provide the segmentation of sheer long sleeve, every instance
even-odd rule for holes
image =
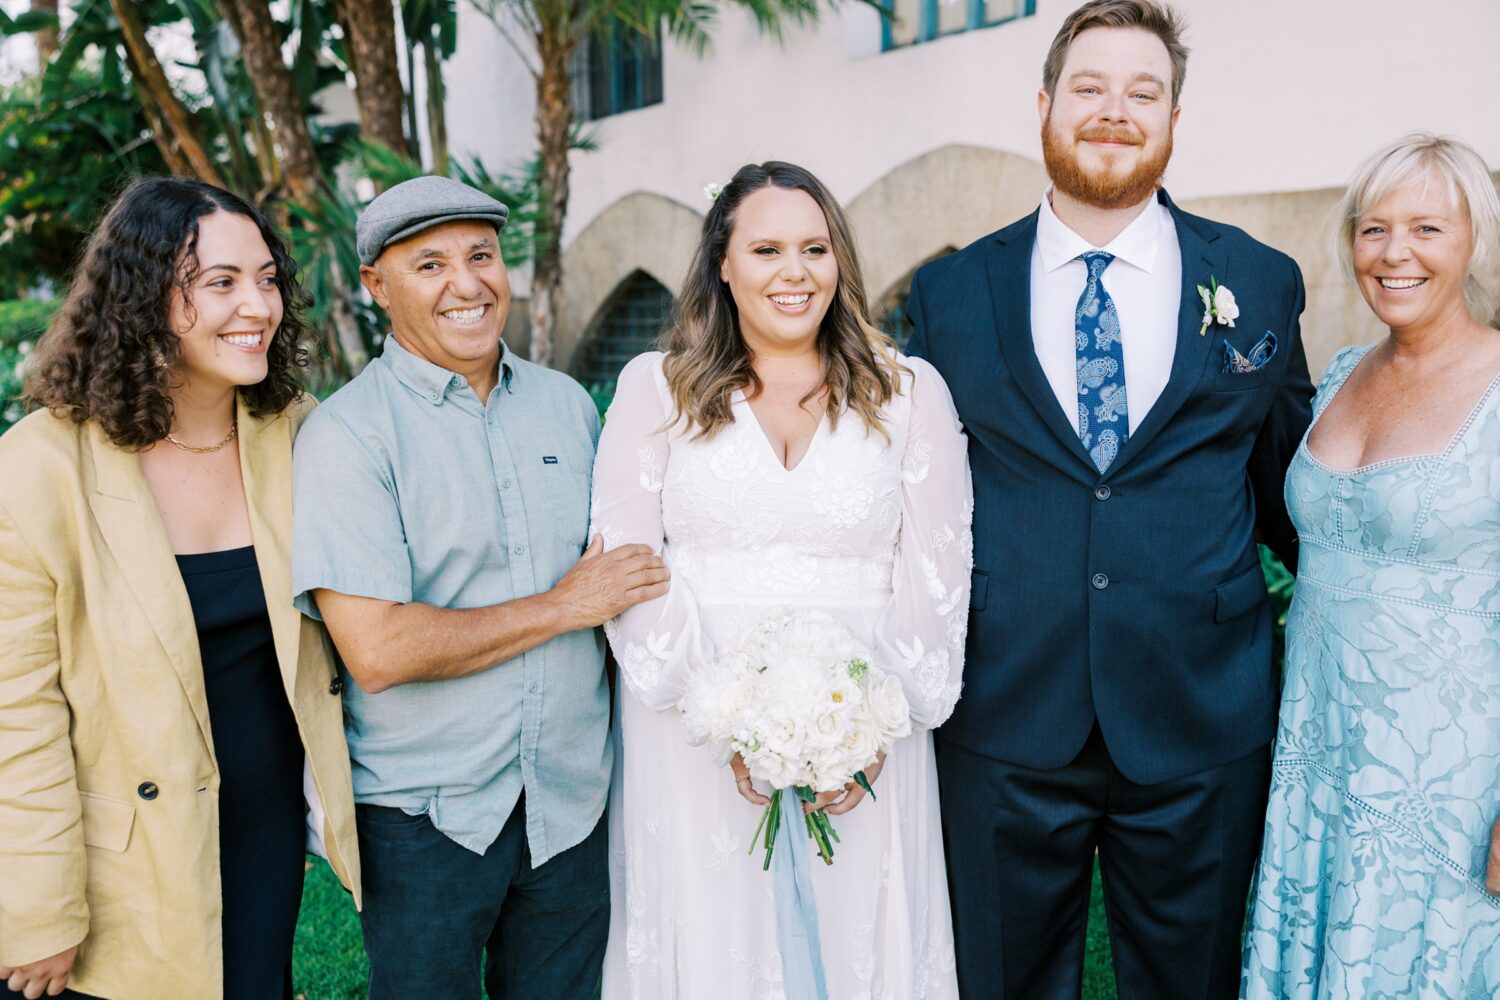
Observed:
[[[631,543],[643,544],[662,554],[665,540],[661,496],[671,450],[667,425],[671,410],[658,352],[638,356],[623,369],[602,431],[593,476],[592,531],[603,536],[607,550]],[[674,574],[667,595],[632,607],[604,626],[629,692],[656,711],[676,706],[681,699],[692,669],[712,661],[714,650],[701,625],[697,604],[686,582]]]
[[[893,594],[876,630],[876,664],[902,681],[917,727],[935,728],[951,715],[961,690],[973,557],[972,522],[973,498],[966,439],[947,386],[933,367],[925,361],[910,358],[905,361],[914,373],[910,423],[903,456],[901,492],[901,524],[892,578]]]

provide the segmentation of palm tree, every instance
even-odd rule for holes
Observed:
[[[474,7],[487,16],[526,64],[535,81],[540,193],[530,310],[532,360],[550,364],[553,355],[555,318],[562,280],[560,239],[569,197],[569,150],[576,144],[572,79],[573,57],[592,34],[621,30],[651,33],[665,21],[672,36],[700,55],[706,53],[718,6],[703,0],[470,0]],[[764,33],[780,40],[786,26],[815,23],[821,6],[837,4],[832,0],[723,0],[723,6],[748,11]]]
[[[408,150],[403,121],[404,91],[399,71],[393,0],[333,0],[334,11],[345,36],[345,54],[356,81],[355,94],[358,107],[362,141],[382,144],[395,153],[406,155]]]

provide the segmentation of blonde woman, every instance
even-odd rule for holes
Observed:
[[[968,606],[971,494],[965,441],[945,384],[927,363],[903,358],[868,322],[863,286],[846,221],[826,189],[802,167],[772,162],[741,167],[710,208],[664,353],[643,354],[624,370],[602,436],[595,471],[595,526],[610,547],[636,541],[662,551],[673,572],[670,593],[627,611],[608,628],[625,683],[616,718],[623,749],[611,801],[612,923],[604,976],[604,997],[700,998],[900,996],[957,997],[931,730],[950,714],[959,694]],[[677,707],[689,676],[742,632],[781,607],[824,610],[874,646],[879,667],[902,679],[916,727],[871,774],[878,800],[854,785],[809,805],[835,815],[842,840],[833,866],[811,865],[811,896],[796,913],[759,858],[746,854],[765,795],[739,761],[717,768],[707,748],[687,746]]]
[[[1488,168],[1473,149],[1455,140],[1417,133],[1378,151],[1359,169],[1341,203],[1338,236],[1341,261],[1390,335],[1375,344],[1343,350],[1331,360],[1317,393],[1314,423],[1291,464],[1285,492],[1301,541],[1298,581],[1287,629],[1287,660],[1266,830],[1246,941],[1242,995],[1250,998],[1492,997],[1500,994],[1500,861],[1495,832],[1500,810],[1500,373],[1496,270],[1500,258],[1500,205]]]

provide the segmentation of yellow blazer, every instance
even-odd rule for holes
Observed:
[[[218,840],[218,781],[193,610],[137,455],[114,446],[94,421],[79,425],[39,410],[0,437],[0,943],[0,966],[30,963],[82,943],[69,987],[112,1000],[199,1000],[222,997],[221,898]],[[252,535],[281,671],[326,817],[323,833],[332,867],[359,904],[359,870],[349,760],[343,730],[341,689],[324,631],[292,608],[290,574],[292,440],[312,403],[309,399],[274,417],[256,418],[238,404],[239,451]]]

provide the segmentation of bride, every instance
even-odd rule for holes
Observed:
[[[945,383],[926,362],[903,357],[867,320],[865,294],[847,222],[822,183],[798,166],[773,162],[742,167],[712,202],[664,353],[642,354],[624,369],[603,430],[595,470],[593,524],[608,548],[636,541],[661,550],[673,572],[670,594],[631,609],[606,627],[626,685],[615,716],[619,754],[610,806],[612,917],[603,988],[605,1000],[955,998],[957,990],[931,728],[948,718],[959,695],[971,568],[971,488],[964,437]],[[841,839],[833,865],[811,864],[812,901],[798,911],[749,845],[769,788],[755,787],[741,759],[719,768],[707,748],[689,746],[677,710],[691,673],[779,608],[830,613],[875,649],[876,667],[900,678],[912,708],[914,731],[869,769],[875,799],[854,784],[804,807],[827,810]],[[791,917],[809,904],[811,964],[783,954]]]

